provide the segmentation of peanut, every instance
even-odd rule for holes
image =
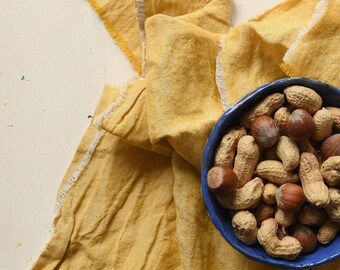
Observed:
[[[276,147],[276,152],[279,158],[282,160],[284,169],[287,171],[290,171],[296,168],[299,164],[300,154],[299,149],[295,141],[290,138],[286,136],[281,136],[278,141]]]
[[[294,224],[296,221],[296,216],[294,213],[290,213],[283,211],[279,208],[278,207],[276,211],[274,217],[278,224],[282,226],[282,227],[285,232],[285,228],[290,226]]]
[[[281,185],[288,182],[293,183],[297,182],[299,180],[299,176],[295,173],[288,171],[285,170],[282,162],[271,160],[266,160],[259,163],[256,168],[256,172],[259,176],[268,180],[274,183]]]
[[[253,214],[248,211],[238,211],[240,212],[236,213],[232,219],[232,226],[235,234],[237,238],[243,242],[244,244],[249,245],[255,244],[257,241],[257,232],[258,230],[256,220]]]
[[[319,141],[323,140],[330,136],[332,133],[332,131],[333,119],[330,112],[324,108],[321,108],[323,109],[317,111],[314,115],[313,118],[315,123],[316,129],[316,130],[312,136],[313,140]]]
[[[340,187],[340,156],[334,156],[330,157],[322,163],[321,168],[321,173],[324,178],[324,181],[328,184],[326,185],[331,186]]]
[[[329,243],[336,238],[336,236],[340,228],[339,229],[339,224],[338,224],[334,222],[329,219],[328,218],[320,228],[319,228],[317,236],[317,240],[322,244],[324,244],[324,245]]]
[[[298,215],[298,219],[299,223],[310,226],[313,226],[318,227],[322,225],[327,216],[327,215],[324,209],[311,205],[310,205],[303,208],[302,208]]]
[[[282,133],[285,133],[285,126],[287,121],[290,114],[290,112],[287,107],[281,107],[275,112],[274,116],[274,120],[276,120],[280,128]]]
[[[238,188],[234,194],[227,196],[221,196],[217,195],[216,197],[219,203],[226,208],[234,210],[243,210],[252,208],[256,206],[260,200],[262,195],[264,186],[260,177],[256,177],[240,188]]]
[[[241,187],[247,183],[251,178],[254,172],[257,163],[259,159],[259,148],[255,141],[253,137],[249,135],[245,135],[239,139],[237,147],[237,153],[235,159],[234,165],[234,169],[233,169],[239,180],[239,186]]]
[[[244,114],[241,118],[241,125],[247,127],[245,128],[250,128],[251,123],[257,116],[266,115],[271,116],[274,111],[283,105],[285,100],[284,95],[285,94],[279,93],[276,93],[269,95],[263,100],[257,104]]]
[[[267,254],[273,257],[279,258],[283,258],[289,260],[293,260],[299,255],[302,250],[302,247],[298,240],[292,237],[288,236],[284,237],[280,240],[277,235],[278,229],[278,224],[273,217],[262,222],[261,226],[258,230],[257,238],[259,242],[264,248]]]
[[[333,121],[333,127],[334,129],[339,131],[340,129],[340,108],[334,107],[326,107],[326,108],[331,114]]]
[[[305,152],[311,153],[315,155],[317,155],[317,152],[312,144],[310,140],[302,140],[297,142],[299,147],[300,153]]]
[[[312,114],[319,110],[321,108],[322,104],[322,100],[320,96],[313,90],[309,88],[301,86],[291,86],[284,89],[284,93],[286,97],[288,102],[295,107],[304,109],[307,111]]]
[[[335,188],[329,188],[330,200],[329,204],[325,208],[327,212],[330,219],[335,222],[339,224],[340,224],[340,190]]]
[[[311,153],[305,152],[301,154],[299,174],[301,182],[307,201],[316,206],[320,206],[321,207],[326,205],[329,203],[330,199],[328,188],[324,183],[323,178],[320,172],[319,168],[319,164],[316,156]]]
[[[237,144],[239,140],[242,136],[246,135],[246,131],[244,127],[235,127],[230,129],[229,129],[222,139],[221,143],[217,149],[216,151],[215,158],[215,166],[223,166],[232,167],[234,162],[234,159],[236,151]]]
[[[267,183],[266,185],[265,183],[264,190],[262,196],[263,201],[267,204],[272,205],[276,203],[276,201],[275,194],[278,188],[277,186],[271,183]]]

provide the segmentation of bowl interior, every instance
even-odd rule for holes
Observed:
[[[238,124],[240,117],[246,110],[269,94],[277,92],[282,92],[284,88],[294,85],[299,85],[308,87],[316,91],[323,98],[323,106],[334,106],[339,107],[340,101],[340,90],[329,85],[313,80],[301,78],[286,78],[263,85],[250,93],[238,101],[233,107],[226,111],[216,124],[211,133],[206,143],[202,161],[202,191],[204,199],[208,212],[213,223],[227,241],[236,249],[250,259],[256,261],[293,269],[300,268],[305,268],[318,265],[336,258],[340,256],[340,238],[339,236],[327,246],[319,245],[313,253],[305,255],[301,255],[294,261],[273,258],[266,254],[263,248],[258,244],[251,246],[244,245],[241,241],[236,238],[232,230],[231,223],[231,219],[226,209],[219,205],[212,194],[208,189],[206,181],[208,170],[213,167],[214,159],[214,153],[227,129]]]

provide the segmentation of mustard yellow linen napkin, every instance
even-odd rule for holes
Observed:
[[[143,77],[121,87],[106,86],[98,105],[93,123],[86,132],[58,191],[54,234],[32,269],[249,269],[278,269],[250,261],[231,247],[214,227],[207,214],[200,190],[200,160],[205,142],[214,124],[226,108],[255,87],[269,81],[287,76],[280,68],[285,54],[298,37],[301,28],[307,24],[313,15],[317,1],[287,1],[249,22],[229,29],[229,1],[192,1],[192,5],[178,1],[137,1],[137,14],[132,1],[90,1],[103,18],[109,31],[120,34],[113,36]],[[338,262],[332,262],[316,269],[340,269]],[[321,78],[325,78],[314,69],[308,71]],[[336,62],[330,62],[330,70],[336,70]],[[335,43],[338,37],[329,33]],[[330,23],[326,17],[320,16],[325,20],[324,24]],[[132,51],[138,61],[131,58]],[[138,39],[135,48],[131,45]],[[134,24],[134,30],[128,28]]]
[[[339,62],[340,40],[340,0],[322,0],[324,1],[319,1],[314,13],[305,27],[301,31],[298,37],[286,53],[283,59],[284,61],[282,66],[289,76],[297,76],[308,77],[327,82],[340,88],[340,67]]]
[[[193,1],[171,0],[148,0],[144,1],[138,0],[112,1],[114,0],[90,0],[88,1],[101,17],[108,31],[126,55],[140,76],[142,72],[143,43],[140,39],[140,31],[144,29],[144,23],[145,19],[156,14],[163,14],[171,16],[185,16],[185,14],[192,13],[192,20],[213,31],[224,32],[230,26],[230,15],[229,0],[197,0]],[[139,20],[136,20],[136,13],[140,14]]]
[[[231,29],[227,34],[223,36],[224,41],[222,45],[221,54],[221,67],[223,71],[224,89],[226,93],[226,106],[229,107],[249,91],[265,83],[287,76],[280,67],[285,53],[297,37],[300,30],[308,21],[314,12],[314,10],[317,0],[294,0],[284,2],[263,15],[253,19],[249,22],[241,24]]]

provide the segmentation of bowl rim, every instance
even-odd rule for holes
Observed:
[[[210,193],[207,187],[206,181],[207,171],[208,173],[209,156],[214,139],[217,138],[219,133],[220,133],[224,123],[231,113],[232,114],[237,110],[239,106],[248,101],[258,94],[275,85],[275,88],[282,88],[294,85],[302,85],[300,86],[312,85],[321,88],[325,87],[340,95],[340,89],[323,82],[311,79],[299,77],[292,77],[290,78],[284,78],[264,84],[250,92],[241,98],[232,106],[223,113],[214,126],[205,144],[201,164],[201,190],[205,205],[209,216],[214,225],[228,243],[235,249],[241,253],[246,257],[254,261],[281,267],[293,269],[301,269],[320,265],[340,257],[340,251],[332,256],[328,257],[323,260],[320,260],[316,262],[297,264],[296,261],[292,261],[275,258],[270,258],[270,260],[261,256],[256,257],[247,253],[247,252],[242,249],[243,242],[241,246],[236,243],[231,242],[226,235],[223,234],[224,228],[213,208],[212,199],[208,194]]]

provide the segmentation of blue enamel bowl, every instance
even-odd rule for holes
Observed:
[[[244,244],[235,237],[231,225],[231,219],[225,208],[219,205],[214,196],[208,189],[206,178],[209,169],[213,167],[214,161],[214,154],[223,136],[228,128],[237,125],[241,115],[250,107],[261,100],[268,95],[277,92],[282,92],[284,88],[294,85],[301,85],[315,90],[323,98],[323,106],[340,106],[340,90],[330,85],[314,80],[302,78],[285,78],[263,85],[242,98],[223,114],[214,127],[206,143],[202,160],[202,173],[201,180],[203,197],[210,217],[213,223],[229,244],[248,258],[254,261],[260,262],[290,269],[302,269],[320,265],[340,257],[340,235],[328,245],[318,245],[317,249],[312,253],[307,255],[301,254],[296,260],[292,261],[270,257],[259,244],[248,246]]]

